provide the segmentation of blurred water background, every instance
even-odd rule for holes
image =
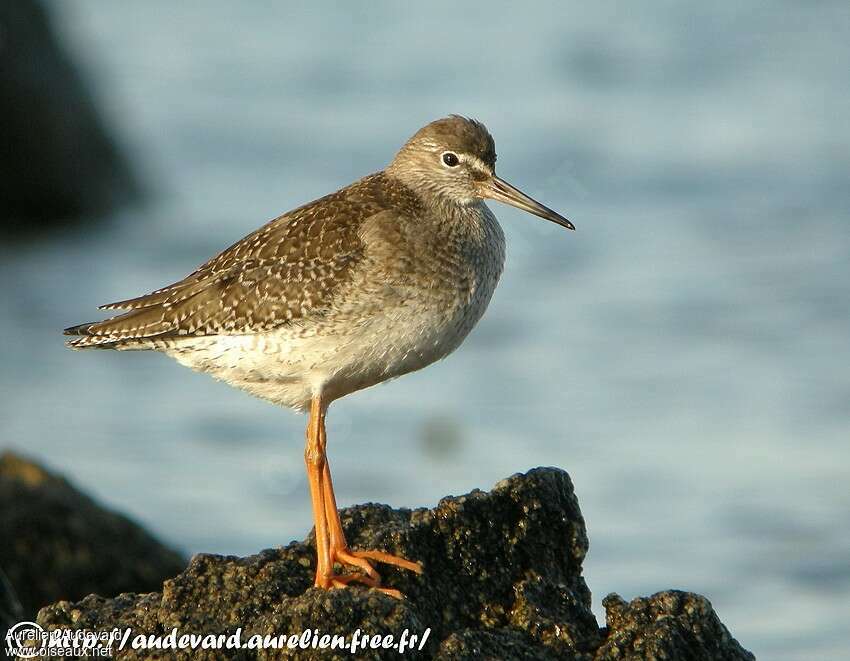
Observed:
[[[65,326],[99,318],[95,305],[145,292],[176,279],[268,219],[382,167],[414,129],[451,111],[481,118],[496,137],[500,175],[575,221],[576,234],[494,203],[508,238],[508,267],[487,315],[459,352],[438,365],[335,404],[329,419],[329,452],[341,505],[372,500],[399,506],[424,506],[540,464],[564,467],[574,480],[592,541],[584,571],[602,622],[601,597],[614,590],[628,598],[672,587],[704,593],[741,643],[765,659],[836,658],[849,654],[850,582],[850,181],[850,6],[846,2],[582,3],[342,4],[112,2],[49,2],[57,26],[151,195],[145,208],[121,212],[104,223],[0,248],[2,441],[47,463],[187,552],[249,553],[305,536],[312,522],[302,459],[303,420],[149,353],[69,352],[58,331]]]

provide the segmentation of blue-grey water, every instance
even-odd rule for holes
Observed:
[[[176,279],[269,218],[382,167],[411,132],[430,120],[454,111],[482,119],[496,137],[501,175],[576,221],[576,234],[495,204],[510,243],[506,273],[486,316],[459,352],[434,367],[340,401],[330,410],[329,451],[341,505],[371,500],[420,507],[540,464],[565,467],[574,480],[592,541],[584,570],[602,622],[601,597],[613,590],[628,598],[671,587],[706,594],[734,635],[760,657],[774,659],[846,658],[850,651],[850,131],[850,8],[846,2],[586,3],[345,4],[112,2],[51,2],[58,26],[152,196],[146,208],[117,214],[103,225],[73,228],[42,241],[1,247],[1,442],[36,457],[188,552],[249,553],[305,536],[312,520],[302,465],[303,417],[258,401],[150,353],[68,352],[58,329],[98,317],[95,305],[145,292]]]

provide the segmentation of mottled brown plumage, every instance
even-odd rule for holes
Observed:
[[[74,348],[97,347],[109,348],[152,338],[163,340],[175,336],[255,333],[266,331],[313,314],[318,315],[330,308],[342,285],[350,281],[353,264],[363,258],[363,245],[357,232],[365,219],[388,209],[412,218],[422,213],[422,202],[408,187],[392,185],[385,173],[379,171],[349,186],[278,217],[209,260],[184,279],[145,295],[101,306],[105,310],[127,309],[132,311],[103,321],[85,324],[66,329],[66,334],[82,335],[68,344]]]

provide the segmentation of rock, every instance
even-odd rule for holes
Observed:
[[[573,655],[558,656],[554,651],[532,643],[526,635],[519,631],[507,628],[491,630],[475,630],[469,629],[450,635],[441,645],[436,657],[444,661],[460,661],[468,659],[483,659],[497,661],[508,659],[519,661],[555,661],[559,659],[590,658],[589,656],[577,657]]]
[[[41,609],[37,622],[46,629],[68,628],[93,630],[132,629],[131,636],[170,633],[232,636],[238,631],[243,645],[253,636],[300,634],[304,630],[349,636],[359,629],[362,634],[417,635],[416,648],[403,655],[410,658],[469,659],[582,659],[635,658],[643,636],[651,633],[656,650],[686,650],[698,655],[682,658],[751,658],[727,633],[704,598],[683,593],[670,593],[650,598],[644,608],[609,600],[609,629],[600,629],[590,609],[590,593],[580,572],[588,546],[584,523],[569,476],[559,469],[541,468],[500,481],[488,494],[477,490],[465,496],[444,498],[434,509],[396,510],[374,503],[342,510],[343,524],[352,547],[381,549],[423,562],[425,569],[423,576],[380,565],[385,585],[399,589],[407,596],[401,601],[362,587],[325,591],[311,587],[315,568],[313,538],[244,558],[201,554],[193,558],[185,571],[164,583],[159,593],[122,595],[108,599],[92,595],[77,603],[60,602]],[[296,654],[293,650],[195,650],[167,651],[168,659],[279,658]],[[351,659],[350,651],[311,648],[297,652],[297,659]],[[367,649],[357,658],[398,658],[398,651]],[[150,658],[152,651],[127,647],[116,654],[120,658]],[[699,656],[700,651],[712,651],[716,656]]]
[[[24,612],[23,607],[11,583],[0,568],[0,641],[4,641],[6,630],[14,624],[24,619]]]
[[[599,661],[641,659],[675,659],[687,660],[710,659],[720,661],[729,661],[755,658],[752,654],[742,648],[720,621],[708,600],[700,595],[673,590],[657,593],[647,598],[636,598],[628,604],[616,594],[609,595],[603,600],[608,628],[607,638],[594,657]]]
[[[134,176],[114,145],[87,89],[60,43],[40,2],[33,0],[17,0],[0,3],[0,121],[3,134],[3,148],[0,152],[0,232],[5,235],[36,231],[72,218],[100,214],[138,196],[139,188]]]
[[[90,593],[113,594],[129,591],[149,591],[159,589],[163,580],[182,570],[187,565],[179,554],[163,546],[139,526],[123,516],[104,509],[63,479],[48,472],[36,464],[7,451],[0,458],[0,568],[8,579],[8,586],[0,579],[0,604],[8,604],[5,609],[13,609],[17,601],[19,607],[6,620],[32,618],[40,607],[61,599],[78,600]]]

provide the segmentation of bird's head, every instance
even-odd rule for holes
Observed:
[[[478,121],[455,115],[432,122],[422,128],[406,142],[387,169],[388,174],[397,178],[421,195],[432,196],[444,202],[459,205],[475,204],[484,199],[492,199],[503,202],[551,221],[569,229],[575,229],[571,222],[556,212],[534,200],[495,175],[496,154],[494,140],[484,125]]]

